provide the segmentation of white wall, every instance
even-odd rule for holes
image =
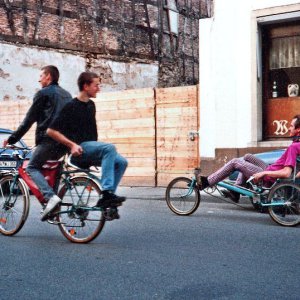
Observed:
[[[241,148],[251,146],[256,142],[251,128],[256,125],[252,114],[255,113],[252,86],[254,68],[252,60],[256,45],[252,45],[253,29],[251,21],[253,11],[257,9],[263,9],[271,7],[299,3],[299,1],[275,0],[214,0],[214,18],[200,20],[199,31],[200,57],[200,157],[215,157],[215,148]]]
[[[43,66],[51,64],[56,65],[60,72],[60,85],[67,90],[74,96],[78,93],[77,82],[78,74],[86,70],[86,61],[84,57],[79,55],[53,50],[45,50],[34,47],[15,45],[0,43],[0,103],[4,100],[20,100],[31,99],[40,86],[38,82],[40,70]],[[132,62],[128,63],[111,61],[106,59],[99,58],[94,60],[92,70],[103,76],[101,91],[114,91],[128,89],[136,89],[148,87],[156,87],[158,82],[158,63],[147,64]]]
[[[57,66],[60,72],[60,85],[67,90],[74,96],[77,92],[77,88],[76,81],[78,76],[85,68],[85,61],[82,57],[70,54],[62,53],[56,51],[46,50],[41,50],[37,48],[23,47],[0,43],[0,101],[5,100],[16,100],[31,99],[36,91],[40,89],[39,80],[40,69],[44,66],[52,64]]]

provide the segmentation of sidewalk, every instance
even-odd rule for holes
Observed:
[[[165,194],[166,188],[164,187],[125,187],[121,186],[120,188],[119,186],[117,193],[120,195],[125,196],[130,199],[152,200],[165,200]]]
[[[118,189],[117,194],[127,197],[127,199],[150,200],[165,201],[165,197],[166,187],[128,187],[120,186]],[[216,203],[222,203],[226,202],[229,204],[237,205],[230,200],[222,197],[217,191],[211,195],[204,193],[206,192],[201,192],[201,201],[205,202]],[[242,204],[250,204],[249,197],[241,197],[240,202],[239,200],[238,206]]]

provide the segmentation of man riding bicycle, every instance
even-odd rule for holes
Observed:
[[[115,194],[119,183],[127,167],[127,160],[119,154],[118,154],[114,145],[98,141],[97,127],[95,115],[96,111],[95,104],[90,98],[95,98],[100,89],[100,79],[97,74],[89,72],[84,72],[79,75],[78,82],[79,92],[78,96],[65,106],[57,118],[49,126],[47,133],[50,137],[69,148],[73,158],[72,162],[81,167],[98,166],[102,166],[102,176],[100,180],[103,192],[103,197],[98,202],[96,206],[105,208],[125,201],[125,197],[120,197]]]
[[[49,125],[62,109],[72,98],[71,94],[59,86],[58,82],[59,78],[59,73],[58,68],[52,65],[49,65],[42,68],[40,73],[39,82],[41,85],[42,89],[37,92],[34,97],[33,102],[24,119],[16,131],[12,133],[8,140],[4,141],[4,147],[8,144],[15,144],[30,128],[36,122],[37,124],[35,136],[36,148],[32,155],[26,170],[30,176],[42,193],[47,204],[42,214],[41,219],[43,221],[47,219],[47,215],[55,208],[60,201],[59,197],[55,195],[54,191],[49,185],[47,181],[41,173],[41,169],[47,160],[57,160],[67,152],[67,149],[49,137],[46,133],[46,131]]]
[[[288,178],[291,176],[292,172],[296,166],[297,156],[300,155],[300,115],[295,115],[290,123],[289,132],[290,136],[293,137],[293,142],[276,162],[269,166],[266,165],[263,161],[251,154],[247,154],[242,158],[234,158],[217,171],[208,176],[200,176],[200,174],[196,174],[198,184],[201,190],[214,185],[221,181],[230,175],[233,171],[237,170],[240,172],[235,184],[243,186],[248,178],[252,176],[256,182],[262,179],[265,185],[269,186],[273,184],[277,178]],[[233,191],[225,190],[224,194],[229,197],[235,202],[239,201],[240,194]],[[297,175],[299,178],[300,172]]]

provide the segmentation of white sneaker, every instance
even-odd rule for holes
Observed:
[[[41,221],[45,221],[48,217],[48,214],[52,212],[61,201],[61,200],[57,195],[53,195],[49,200],[46,207],[41,215]]]

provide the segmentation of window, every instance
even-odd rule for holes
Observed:
[[[293,116],[300,113],[300,100],[299,89],[296,88],[300,86],[300,19],[287,22],[282,20],[280,22],[262,25],[261,27],[262,61],[262,76],[263,124],[263,136],[265,140],[283,139],[289,137],[288,132],[288,124]]]
[[[166,0],[166,7],[168,14],[169,27],[170,33],[177,35],[178,35],[178,13],[176,0]]]
[[[267,63],[266,61],[267,71],[267,82],[269,98],[271,98],[273,89],[274,82],[276,83],[277,97],[288,97],[288,84],[296,84],[300,85],[300,24],[298,23],[283,24],[270,26],[264,30],[264,34],[269,45],[265,48]]]

